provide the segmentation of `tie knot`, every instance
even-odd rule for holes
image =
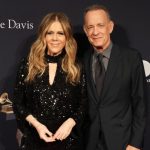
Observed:
[[[103,60],[104,55],[100,53],[97,55],[98,60],[101,61]]]
[[[106,57],[102,54],[100,52],[97,56],[97,61],[100,66],[100,70],[103,70],[101,69],[105,70],[104,62],[102,61],[104,61],[103,58]]]

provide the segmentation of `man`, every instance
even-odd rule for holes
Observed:
[[[143,67],[142,60],[139,53],[135,50],[126,48],[122,48],[114,44],[111,40],[110,35],[113,30],[114,24],[110,17],[108,10],[103,6],[97,5],[93,5],[86,9],[84,15],[84,25],[83,27],[86,34],[91,45],[90,51],[86,52],[84,60],[85,64],[85,68],[87,76],[87,82],[89,101],[89,118],[90,120],[88,133],[87,150],[141,150],[142,147],[143,135],[145,124],[145,76]]]

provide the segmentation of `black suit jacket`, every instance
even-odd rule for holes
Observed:
[[[84,59],[85,67],[87,78],[87,83],[89,102],[89,124],[88,133],[87,150],[95,150],[97,143],[99,139],[99,135],[100,129],[103,134],[103,139],[105,143],[105,150],[125,150],[126,146],[129,144],[138,148],[142,146],[144,128],[145,126],[145,89],[146,83],[144,70],[142,60],[140,55],[138,51],[132,49],[122,48],[114,44],[111,54],[107,69],[103,88],[100,100],[96,92],[95,86],[93,81],[91,63],[92,50],[88,51],[85,55]]]

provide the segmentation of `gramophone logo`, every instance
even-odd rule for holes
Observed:
[[[144,60],[143,59],[143,63],[146,77],[148,83],[149,81],[150,83],[150,63],[148,61]]]

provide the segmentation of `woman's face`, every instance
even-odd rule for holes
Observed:
[[[50,55],[56,55],[60,53],[61,53],[61,52],[65,46],[66,42],[66,38],[62,27],[59,21],[56,21],[52,23],[47,32],[45,37],[46,45],[47,43],[48,53]]]

